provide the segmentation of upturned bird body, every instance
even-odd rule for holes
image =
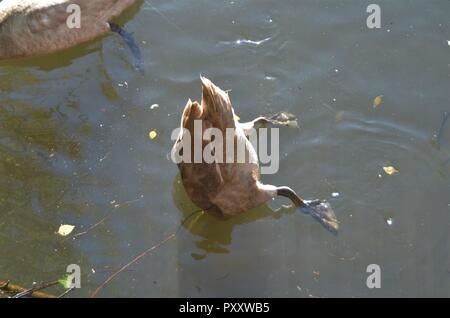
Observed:
[[[293,122],[291,117],[281,112],[283,116],[259,117],[250,122],[240,124],[235,114],[228,93],[219,88],[206,78],[201,77],[202,87],[202,96],[201,103],[188,101],[182,114],[179,134],[172,149],[172,158],[177,161],[184,187],[189,197],[197,206],[206,211],[216,211],[226,215],[236,215],[265,204],[269,200],[278,196],[283,196],[289,198],[295,206],[318,221],[331,232],[337,233],[338,223],[334,212],[328,202],[319,200],[304,201],[289,187],[264,184],[260,181],[259,162],[257,153],[247,137],[254,127],[262,123],[270,123],[278,125],[286,125]],[[209,128],[213,128],[220,133],[222,140],[217,142],[217,136],[212,133],[208,134]],[[202,157],[210,152],[214,152],[213,160]],[[195,149],[200,144],[200,158],[196,158]],[[244,155],[239,157],[239,149],[244,150]],[[233,152],[228,148],[231,143]],[[214,147],[210,146],[214,141]]]
[[[258,157],[253,147],[247,138],[243,128],[236,118],[228,94],[216,86],[209,80],[202,76],[202,97],[201,104],[189,100],[183,112],[181,123],[181,127],[189,131],[191,138],[190,142],[192,151],[190,163],[182,162],[178,164],[184,186],[191,200],[199,207],[206,210],[217,210],[226,215],[233,215],[241,213],[263,204],[277,195],[276,187],[262,184],[260,180]],[[223,146],[223,157],[220,163],[194,162],[194,156],[195,138],[201,138],[194,130],[194,120],[201,120],[202,129],[201,134],[202,136],[207,128],[218,128],[224,137]],[[226,163],[226,141],[227,137],[233,138],[234,154],[232,162]],[[178,152],[186,135],[182,130],[174,145],[173,152]],[[237,150],[241,145],[244,150],[246,160],[242,163],[237,162]],[[201,141],[202,153],[209,142]],[[231,128],[234,134],[226,136],[226,128]]]

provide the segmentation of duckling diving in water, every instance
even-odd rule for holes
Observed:
[[[80,44],[94,39],[111,31],[117,33],[125,40],[133,55],[135,67],[142,73],[143,65],[139,48],[131,35],[110,20],[116,17],[138,0],[2,0],[0,4],[0,59],[25,57],[48,54]],[[68,23],[73,14],[79,14],[79,25],[73,25]]]
[[[253,128],[265,123],[280,124],[286,119],[290,120],[293,118],[259,117],[250,122],[240,123],[236,117],[228,93],[218,87],[205,77],[201,77],[202,87],[202,96],[201,103],[188,101],[182,114],[179,134],[172,148],[172,159],[182,156],[185,157],[185,151],[190,151],[188,160],[176,160],[184,187],[189,197],[197,206],[206,211],[214,211],[230,216],[239,214],[262,205],[277,196],[287,197],[303,212],[312,216],[331,232],[337,233],[338,223],[334,212],[328,202],[319,200],[303,200],[290,188],[286,186],[276,186],[261,183],[258,158],[255,150],[247,137],[249,133]],[[195,127],[201,121],[201,136],[209,128],[215,128],[221,131],[225,139],[231,138],[235,149],[245,149],[246,162],[230,162],[226,160],[218,160],[211,163],[195,160],[192,150],[198,142]],[[201,139],[202,152],[213,141]],[[229,142],[225,140],[221,146],[227,152],[225,145]],[[231,128],[233,132],[232,134],[225,132]],[[236,150],[232,156],[236,159]],[[184,149],[186,145],[188,149]]]

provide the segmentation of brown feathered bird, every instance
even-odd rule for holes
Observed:
[[[127,8],[131,6],[137,0],[2,0],[0,4],[0,59],[34,56],[50,53],[63,49],[91,40],[113,30],[115,26],[109,21],[119,15]],[[73,5],[77,5],[80,10],[80,28],[68,26],[67,22],[73,12]]]
[[[242,213],[265,203],[276,196],[283,196],[288,198],[304,212],[311,215],[329,230],[336,233],[338,229],[338,224],[334,212],[326,201],[315,200],[309,201],[301,199],[290,187],[264,184],[260,181],[259,164],[256,152],[247,137],[251,129],[262,123],[277,122],[271,117],[259,117],[250,122],[240,123],[236,117],[228,93],[216,86],[208,79],[201,77],[202,87],[202,96],[201,103],[189,100],[184,109],[181,119],[181,130],[172,149],[172,158],[177,161],[184,187],[189,197],[197,206],[206,211],[216,211],[226,215],[234,215]],[[203,134],[207,128],[218,128],[224,137],[222,145],[223,154],[220,160],[213,162],[195,162],[194,151],[196,143],[202,146],[201,154],[212,140],[203,140]],[[232,137],[234,146],[233,161],[228,163],[226,159],[227,154],[226,139]],[[243,163],[236,162],[239,143],[245,151],[246,159]],[[201,129],[195,134],[195,120],[201,120]],[[232,134],[227,135],[226,128],[232,128]],[[187,157],[185,151],[191,151]],[[189,160],[180,160],[183,156]],[[184,149],[187,144],[189,149]],[[186,140],[190,136],[190,140]]]

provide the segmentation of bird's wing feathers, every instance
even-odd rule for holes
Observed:
[[[191,153],[195,151],[195,138],[202,138],[201,142],[196,143],[202,145],[201,153],[211,141],[202,139],[203,134],[208,127],[218,128],[223,134],[223,154],[227,152],[225,140],[227,136],[226,129],[231,128],[235,129],[231,136],[234,140],[234,161],[226,164],[224,156],[222,162],[187,164],[183,161],[179,166],[185,186],[197,202],[201,202],[200,196],[207,196],[211,202],[219,203],[227,197],[226,193],[236,193],[236,189],[232,190],[227,188],[236,184],[244,184],[247,190],[259,180],[259,172],[258,161],[256,153],[240,126],[236,124],[233,108],[227,93],[215,85],[208,79],[201,77],[202,85],[202,99],[201,104],[189,100],[184,109],[181,120],[180,127],[188,130],[191,136]],[[245,144],[246,162],[236,162],[237,156],[237,143]],[[172,151],[178,151],[184,142],[183,129],[179,134]],[[201,120],[201,131],[194,131],[195,120]],[[195,155],[191,154],[192,163]],[[202,133],[199,137],[198,132]]]
[[[234,113],[228,94],[224,91],[215,85],[208,79],[204,77],[201,77],[202,85],[202,98],[201,105],[204,112],[203,119],[210,122],[213,127],[221,129],[224,134],[226,128],[236,128]]]

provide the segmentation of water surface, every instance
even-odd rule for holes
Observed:
[[[198,209],[189,201],[180,183],[177,167],[166,158],[172,144],[169,133],[179,125],[180,114],[188,98],[200,99],[200,73],[208,77],[224,89],[229,89],[237,114],[244,120],[284,110],[298,115],[301,128],[281,130],[279,173],[262,177],[265,183],[290,186],[306,198],[326,198],[334,207],[340,223],[340,234],[334,237],[312,219],[289,208],[277,209],[287,202],[281,198],[241,216],[225,220],[206,215],[188,223],[178,232],[177,239],[168,242],[122,273],[100,292],[100,296],[146,297],[213,296],[312,297],[450,296],[449,282],[450,164],[442,164],[450,155],[450,126],[443,133],[439,148],[431,141],[440,124],[443,111],[450,111],[450,46],[449,1],[377,1],[382,9],[382,29],[372,31],[365,26],[367,1],[255,1],[148,1],[139,3],[117,20],[140,41],[146,72],[143,76],[134,70],[130,53],[118,36],[110,35],[84,45],[44,57],[0,63],[0,278],[22,285],[59,278],[69,263],[82,266],[82,288],[68,295],[72,297],[88,296],[100,283],[136,255],[175,232],[184,218]],[[55,234],[60,224],[74,224],[78,233],[110,214],[105,222],[77,240],[66,240]],[[381,289],[367,289],[367,265],[379,264],[383,275]],[[394,166],[400,172],[390,176],[383,172],[383,166]],[[373,99],[383,94],[382,104],[374,110]],[[148,131],[155,130],[158,137],[150,141]]]

